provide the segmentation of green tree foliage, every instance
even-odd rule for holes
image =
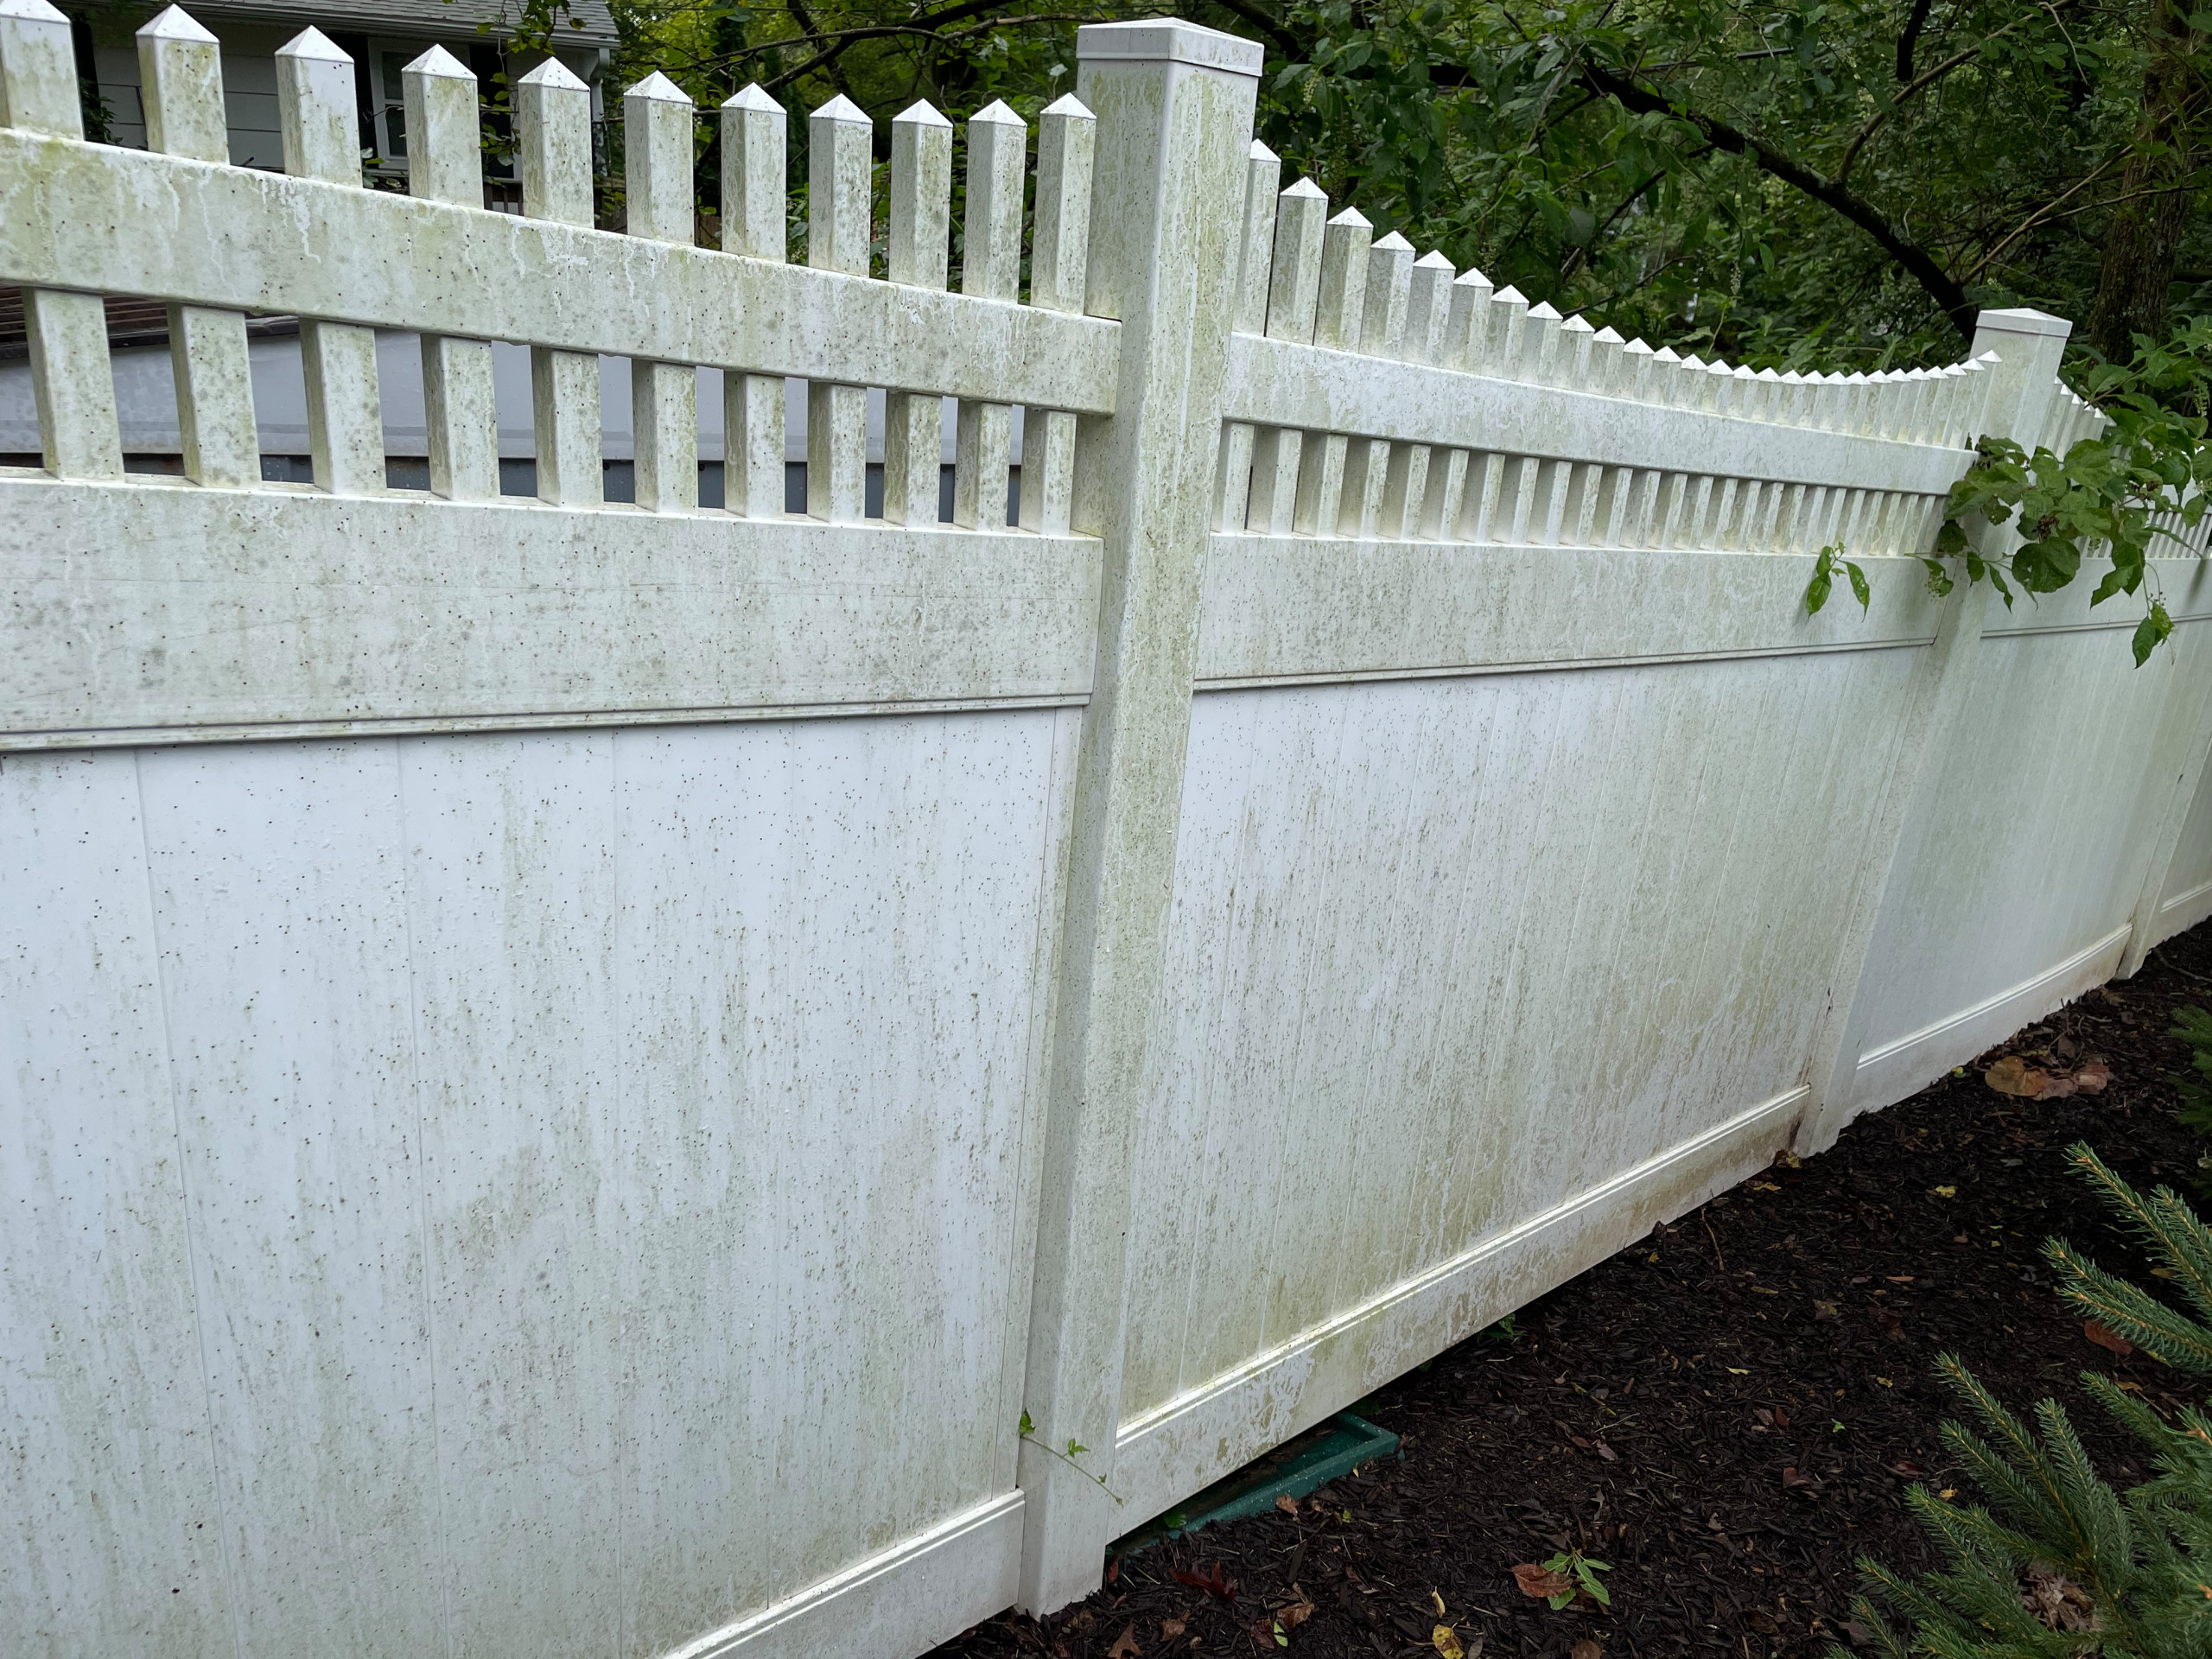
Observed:
[[[2169,1420],[2102,1375],[2084,1374],[2083,1388],[2147,1447],[2153,1478],[2121,1493],[2098,1475],[2063,1407],[2045,1398],[2023,1422],[1948,1354],[1938,1365],[1976,1424],[1944,1423],[1944,1442],[1988,1503],[1957,1504],[1916,1485],[1906,1499],[1940,1550],[1942,1567],[1910,1579],[1872,1561],[1860,1562],[1866,1593],[1853,1607],[1878,1650],[1897,1659],[2033,1659],[2093,1653],[2137,1659],[2200,1659],[2212,1653],[2212,1422],[2200,1408],[2183,1406]],[[2212,1376],[2212,1233],[2169,1189],[2139,1194],[2082,1144],[2067,1155],[2159,1265],[2191,1313],[2177,1308],[2101,1268],[2063,1241],[2049,1240],[2044,1249],[2067,1304],[2186,1376]]]
[[[2024,545],[1998,557],[1968,550],[1964,521],[1948,531],[1929,582],[1943,592],[1961,575],[2037,596],[2068,584],[2088,556],[2112,556],[2096,597],[2135,596],[2145,610],[2133,639],[2139,663],[2171,627],[2155,582],[2156,515],[2188,501],[2202,481],[2211,274],[2212,14],[2177,0],[1183,0],[1172,10],[1264,44],[1257,132],[1299,174],[1421,246],[1630,337],[1760,368],[1870,371],[1957,359],[1980,308],[2032,304],[2081,323],[2069,373],[2115,425],[2061,456],[1991,443],[1953,503],[1954,516],[2017,522]],[[623,35],[617,84],[658,67],[707,104],[753,80],[802,110],[842,92],[876,118],[879,161],[888,158],[888,118],[918,97],[957,115],[1002,98],[1027,119],[1073,84],[1077,25],[1171,9],[1147,0],[613,0]],[[701,201],[710,225],[716,185],[710,128],[702,126]],[[1837,573],[1863,573],[1830,549],[1806,595],[1814,609]],[[794,199],[804,199],[802,147],[793,147]]]

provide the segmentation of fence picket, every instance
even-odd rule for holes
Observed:
[[[814,269],[867,276],[872,233],[872,124],[863,112],[841,93],[815,111],[809,118],[808,264]],[[864,387],[812,382],[808,385],[807,508],[810,516],[831,523],[860,523],[864,518],[866,467],[866,394]]]
[[[1041,308],[1075,313],[1084,309],[1090,232],[1090,213],[1096,139],[1096,118],[1071,92],[1049,105],[1039,118],[1030,304]],[[1023,529],[1044,534],[1064,534],[1071,526],[1077,417],[1068,410],[1032,408],[1026,413],[1020,524]]]
[[[244,315],[235,310],[173,304],[167,310],[178,410],[180,444],[185,474],[203,486],[238,488],[259,480],[260,469]],[[137,32],[142,100],[149,149],[200,162],[228,162],[229,146],[218,39],[177,5],[171,5]]]
[[[948,275],[953,124],[925,100],[918,100],[893,119],[886,272],[891,282],[931,289],[944,289]],[[887,392],[883,506],[887,522],[920,525],[938,523],[941,467],[943,399],[893,389]]]
[[[374,330],[350,324],[302,317],[300,332],[313,476],[317,487],[334,495],[379,494],[385,485],[385,454]],[[280,48],[276,54],[279,116],[286,172],[293,176],[359,188],[361,181],[353,60],[312,27]]]
[[[421,338],[426,423],[426,446],[432,492],[458,501],[495,499],[499,491],[497,420],[491,346],[486,342],[425,332]],[[477,82],[472,73],[443,48],[435,46],[403,68],[405,130],[410,147],[409,192],[419,198],[470,207],[482,206],[482,174]]]
[[[781,264],[787,255],[787,117],[785,110],[756,81],[729,98],[721,106],[722,244],[725,252]],[[724,379],[725,505],[728,511],[753,519],[782,516],[785,506],[785,391],[783,378],[728,370]]]
[[[692,173],[696,111],[690,98],[658,70],[626,91],[623,100],[628,233],[648,239],[690,246],[696,235]],[[692,364],[632,360],[634,499],[640,507],[660,513],[696,512],[698,499],[696,372]]]
[[[122,474],[121,449],[103,302],[96,294],[29,288],[23,294],[27,338],[45,467],[59,478],[111,479]],[[83,132],[73,50],[67,16],[43,0],[0,0],[0,124],[63,137],[80,137]]]
[[[517,82],[514,117],[524,216],[588,226],[593,221],[589,88],[553,57]],[[604,500],[599,370],[595,356],[534,345],[531,349],[532,403],[537,495],[551,505],[589,505]]]
[[[1027,128],[1018,115],[1001,101],[996,100],[971,117],[966,126],[968,162],[963,292],[976,297],[1011,302],[1018,296]],[[1006,404],[962,398],[957,409],[954,519],[963,528],[1006,528],[1010,466],[1011,407]]]

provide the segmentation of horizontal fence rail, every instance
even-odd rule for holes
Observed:
[[[0,284],[22,289],[25,360],[1,376],[0,518],[0,1645],[10,1656],[402,1654],[709,1659],[915,1654],[1009,1605],[1049,1611],[1096,1588],[1110,1541],[1791,1149],[1805,1154],[2212,914],[2212,528],[2165,503],[2150,569],[2177,627],[2139,671],[2088,579],[2010,610],[1982,585],[1932,594],[1923,562],[1982,437],[2063,449],[2110,429],[2057,376],[2069,325],[2033,311],[1986,311],[1961,362],[1871,375],[1756,372],[1623,339],[1375,228],[1252,140],[1260,48],[1173,19],[1082,28],[1076,91],[1034,113],[912,105],[876,130],[842,96],[798,118],[755,86],[702,112],[659,73],[623,91],[620,228],[594,194],[591,87],[550,60],[512,88],[518,213],[485,207],[477,84],[442,48],[402,71],[408,194],[364,187],[353,61],[313,29],[276,54],[283,170],[229,163],[223,41],[174,6],[138,33],[145,149],[86,142],[68,21],[43,0],[0,0]],[[1869,604],[1803,609],[1812,554],[1838,548],[1870,573]],[[692,169],[702,118],[720,146],[720,247],[700,246]],[[107,301],[166,327],[111,351]]]

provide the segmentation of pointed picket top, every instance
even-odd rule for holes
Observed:
[[[1593,337],[1593,343],[1617,346],[1624,345],[1624,340],[1614,328],[1609,325],[1596,331]]]
[[[1276,162],[1281,159],[1278,154],[1256,137],[1249,144],[1247,154],[1248,162]],[[1058,112],[1059,105],[1056,104],[1046,110],[1046,113]],[[1063,103],[1073,98],[1072,93],[1064,96]]]
[[[839,93],[813,111],[810,118],[816,121],[823,120],[872,127],[873,124],[869,118],[844,94]]]
[[[992,103],[974,113],[968,118],[970,125],[979,122],[1027,129],[1027,124],[1019,115],[1002,100],[995,99]]]
[[[352,64],[353,60],[318,29],[309,26],[276,49],[276,58]],[[16,0],[0,0],[0,5],[15,3]],[[41,0],[29,0],[32,3],[39,3]]]
[[[1402,235],[1395,230],[1378,238],[1371,245],[1373,248],[1392,251],[1413,251],[1413,245]]]
[[[442,79],[471,81],[476,79],[474,73],[456,59],[442,46],[435,45],[404,66],[402,73],[410,73]]]
[[[926,99],[918,99],[893,118],[893,125],[906,125],[950,130],[953,124]]]
[[[1071,92],[1063,95],[1044,109],[1039,117],[1071,117],[1080,118],[1095,118],[1094,112]],[[1255,143],[1253,147],[1255,154],[1266,149]],[[1273,159],[1273,152],[1267,152],[1268,157]]]
[[[1532,305],[1528,313],[1529,319],[1533,321],[1554,321],[1560,320],[1560,314],[1547,302],[1538,302]]]
[[[68,25],[68,16],[46,0],[0,0],[0,18],[52,24]]]
[[[720,106],[723,110],[751,111],[782,115],[786,113],[785,108],[755,81],[725,99]]]
[[[1594,344],[1595,327],[1582,314],[1579,313],[1567,318],[1561,324],[1562,332],[1592,334]]]
[[[1355,207],[1348,207],[1327,221],[1330,227],[1362,228],[1371,229],[1371,222]]]
[[[556,58],[548,57],[545,61],[520,78],[518,85],[560,91],[589,92],[588,85],[571,71]]]
[[[1448,273],[1454,272],[1454,268],[1450,259],[1439,251],[1433,251],[1429,253],[1420,257],[1414,262],[1414,269],[1419,270],[1440,270]],[[1476,272],[1469,272],[1472,276],[1480,276]]]
[[[626,101],[632,98],[692,106],[692,99],[661,71],[656,70],[626,89],[623,95]]]
[[[218,37],[179,5],[171,4],[136,31],[136,38],[149,41],[175,41],[201,44],[219,44]],[[11,9],[11,0],[0,0],[0,15],[6,15]]]
[[[1294,197],[1301,200],[1319,198],[1325,201],[1325,194],[1311,178],[1301,178],[1285,188],[1279,194],[1282,197]]]
[[[1526,306],[1529,302],[1516,287],[1510,286],[1496,291],[1492,297],[1494,303]],[[1474,276],[1478,273],[1469,272],[1469,277]],[[1468,277],[1462,277],[1462,281],[1467,281]]]
[[[1640,336],[1629,340],[1623,348],[1625,353],[1643,356],[1656,356],[1655,350]]]

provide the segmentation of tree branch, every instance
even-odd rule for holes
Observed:
[[[1251,0],[1212,0],[1215,3],[1258,29],[1274,42],[1283,56],[1294,62],[1307,60],[1311,55],[1311,42],[1303,41]]]
[[[1932,6],[1932,0],[1914,0],[1912,10],[1897,42],[1896,55],[1896,78],[1901,85],[1910,84],[1914,79],[1915,51]]]
[[[1586,59],[1581,71],[1587,84],[1637,113],[1668,113],[1689,123],[1713,148],[1741,156],[1859,227],[1923,287],[1963,337],[1971,341],[1977,311],[1961,287],[1924,248],[1905,237],[1877,207],[1841,184],[1825,178],[1765,141],[1714,118],[1676,105],[1673,99],[1640,86],[1604,66]]]
[[[2005,25],[1920,75],[1908,79],[1894,99],[1869,119],[1848,147],[1833,177],[1834,183],[1844,182],[1862,149],[1906,101],[1952,71],[1978,56],[1984,47],[2039,13],[2053,17],[2078,0],[2055,0]],[[1901,70],[1910,67],[1905,41],[1900,41],[1899,66]]]

